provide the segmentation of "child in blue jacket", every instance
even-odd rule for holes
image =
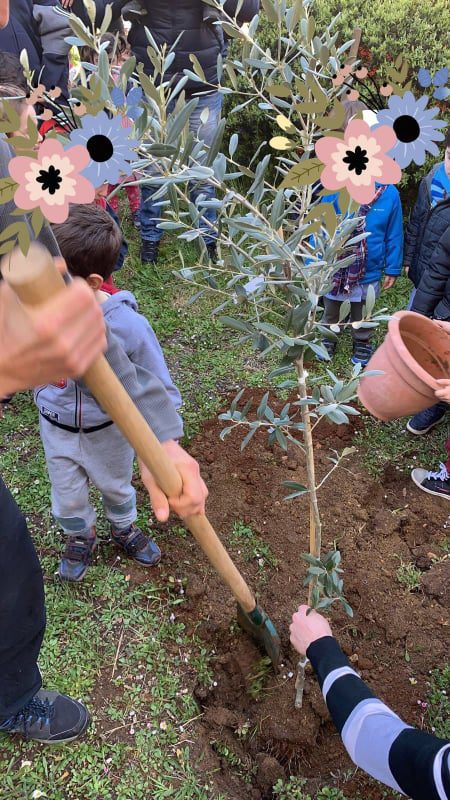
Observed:
[[[354,262],[348,266],[338,270],[333,277],[333,288],[324,296],[324,313],[321,322],[327,326],[339,323],[340,309],[343,301],[349,300],[351,305],[350,318],[352,323],[361,321],[363,317],[363,309],[369,285],[373,287],[376,295],[380,292],[382,278],[384,274],[383,289],[391,289],[402,270],[403,254],[403,222],[401,201],[398,190],[392,185],[378,186],[374,200],[366,206],[361,206],[357,213],[362,220],[352,237],[367,231],[368,237],[354,246]],[[371,338],[373,329],[364,327],[352,327],[353,347],[352,363],[366,365],[372,354]],[[336,342],[326,338],[324,344],[330,356],[334,355]],[[341,214],[336,196],[324,198],[328,203],[331,199],[337,212]]]
[[[348,266],[338,270],[333,277],[333,287],[323,299],[324,305],[324,313],[321,322],[326,325],[334,325],[338,323],[342,302],[348,300],[351,304],[350,319],[353,324],[363,319],[363,310],[369,286],[373,286],[376,297],[380,291],[382,278],[384,274],[383,289],[391,289],[402,270],[403,256],[403,220],[400,194],[394,185],[377,185],[375,197],[371,203],[360,207],[356,215],[362,219],[351,238],[367,231],[368,236],[353,247],[354,261]],[[373,328],[352,327],[353,347],[352,363],[366,366],[372,354],[371,339]],[[354,114],[361,111],[368,124],[372,124],[372,112],[366,110],[362,102],[345,103],[347,125]],[[324,344],[331,358],[335,354],[336,344],[335,340],[325,339]],[[332,202],[337,213],[341,214],[337,195],[323,197],[322,202]],[[317,255],[317,239],[314,244]],[[347,248],[345,255],[350,255]]]

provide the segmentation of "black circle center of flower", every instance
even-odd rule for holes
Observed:
[[[419,138],[420,132],[420,127],[415,118],[409,115],[402,115],[395,120],[393,124],[393,128],[398,140],[404,143],[410,143]]]
[[[104,162],[108,160],[112,157],[114,150],[111,140],[108,137],[101,134],[97,134],[89,138],[86,144],[87,149],[92,160],[96,162]]]
[[[47,190],[50,195],[54,195],[59,188],[62,181],[60,170],[51,165],[50,165],[47,171],[43,169],[39,170],[39,175],[36,179],[36,181],[42,184],[43,190]]]
[[[350,166],[348,168],[350,172],[354,170],[356,175],[360,176],[362,172],[366,170],[366,166],[369,161],[367,155],[367,151],[363,149],[359,145],[353,150],[346,150],[346,157],[343,158],[343,162],[348,164]]]

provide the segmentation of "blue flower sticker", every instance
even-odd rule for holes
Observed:
[[[449,69],[445,67],[437,71],[433,77],[428,69],[421,68],[418,73],[418,83],[424,88],[434,87],[433,96],[436,100],[445,101],[450,94],[450,90],[447,86],[449,79]]]
[[[115,106],[123,109],[126,116],[135,121],[140,117],[143,112],[143,108],[140,105],[143,95],[142,89],[139,87],[134,87],[126,94],[118,87],[114,87],[110,93],[111,99]]]
[[[377,112],[377,118],[379,125],[386,125],[392,127],[397,137],[398,142],[389,153],[402,169],[408,166],[413,162],[419,165],[423,165],[425,161],[427,152],[436,157],[440,153],[436,142],[444,140],[444,136],[439,129],[448,125],[445,121],[434,119],[439,112],[439,108],[435,107],[430,109],[426,108],[429,99],[426,95],[416,99],[411,92],[407,90],[403,97],[396,95],[391,95],[389,99],[388,108]]]
[[[96,188],[107,182],[114,184],[119,182],[122,177],[130,174],[130,163],[137,158],[132,148],[137,146],[138,141],[129,137],[130,128],[123,127],[123,116],[109,117],[103,110],[95,116],[87,115],[80,118],[81,127],[71,132],[70,139],[73,144],[80,144],[87,148],[91,158],[89,163],[82,173]]]

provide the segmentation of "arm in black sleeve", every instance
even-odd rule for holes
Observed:
[[[450,276],[450,229],[447,229],[439,241],[432,255],[430,262],[422,275],[412,306],[412,310],[432,318],[436,306],[445,298],[447,286]]]
[[[308,649],[307,654],[317,675],[320,686],[331,715],[350,757],[356,765],[373,777],[397,791],[410,797],[414,800],[450,800],[450,742],[410,727],[374,695],[353,669],[334,638],[324,637],[315,641]]]
[[[240,24],[251,21],[256,14],[258,14],[260,5],[260,0],[244,0],[240,9],[237,19]],[[237,0],[226,0],[224,7],[224,11],[229,15],[233,17],[235,16],[239,4]]]
[[[428,211],[429,204],[427,183],[426,178],[423,178],[420,183],[416,202],[411,213],[406,227],[405,242],[404,262],[406,266],[410,266],[416,249],[419,232]]]

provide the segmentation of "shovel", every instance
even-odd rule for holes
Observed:
[[[161,446],[155,435],[112,370],[104,357],[99,356],[82,378],[100,405],[115,423],[167,496],[179,496],[182,488],[181,477]],[[214,567],[237,601],[237,618],[240,625],[266,652],[276,670],[280,657],[280,639],[272,622],[263,609],[258,606],[254,597],[205,515],[193,515],[183,520]],[[48,251],[34,241],[26,258],[18,247],[2,259],[1,270],[3,276],[22,303],[32,306],[41,304],[65,288],[64,277],[58,271]]]

